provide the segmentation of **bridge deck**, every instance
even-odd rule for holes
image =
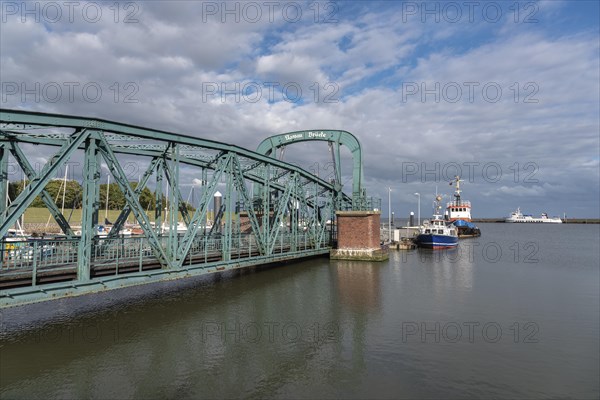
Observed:
[[[46,300],[51,297],[60,297],[97,291],[103,288],[114,288],[216,272],[237,268],[303,258],[328,253],[330,248],[318,246],[309,242],[293,244],[283,238],[270,256],[261,256],[252,235],[239,235],[228,253],[222,252],[222,239],[213,239],[201,241],[186,258],[181,269],[177,270],[164,268],[144,245],[145,238],[141,237],[100,240],[96,247],[90,268],[91,280],[83,282],[78,279],[77,268],[77,255],[70,240],[52,241],[44,240],[13,242],[4,243],[3,262],[0,271],[0,306],[5,306]],[[145,278],[147,282],[140,282],[140,278]]]

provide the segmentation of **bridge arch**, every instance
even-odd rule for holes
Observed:
[[[282,149],[291,144],[308,141],[326,141],[335,146],[335,150],[332,149],[336,176],[336,182],[339,186],[336,189],[341,192],[340,146],[343,145],[349,149],[352,155],[353,161],[353,178],[352,197],[353,209],[363,208],[362,200],[366,197],[363,187],[363,170],[361,145],[357,138],[349,132],[344,130],[303,130],[279,134],[267,138],[262,141],[255,152],[276,158],[276,149]]]

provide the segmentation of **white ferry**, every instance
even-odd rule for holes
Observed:
[[[505,220],[506,223],[562,223],[563,221],[558,217],[548,217],[547,213],[542,213],[540,218],[536,218],[530,215],[523,215],[518,207],[517,210],[512,212]]]

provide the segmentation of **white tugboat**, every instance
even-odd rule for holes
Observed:
[[[519,207],[517,210],[512,212],[510,216],[505,219],[506,224],[507,223],[564,223],[559,217],[548,217],[547,213],[542,213],[540,218],[536,218],[530,215],[523,215]]]
[[[450,185],[455,184],[454,200],[448,203],[446,209],[446,218],[456,226],[458,230],[458,237],[476,237],[481,235],[480,229],[471,221],[471,205],[470,201],[462,200],[461,197],[460,183],[464,181],[457,175],[454,180],[450,182]]]

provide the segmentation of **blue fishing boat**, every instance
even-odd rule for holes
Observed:
[[[440,213],[441,208],[440,203],[442,197],[438,195],[436,198],[436,203],[431,221],[425,221],[422,227],[420,227],[420,232],[415,241],[418,247],[432,249],[438,249],[453,248],[458,245],[458,237],[457,228],[453,225],[446,222]]]

